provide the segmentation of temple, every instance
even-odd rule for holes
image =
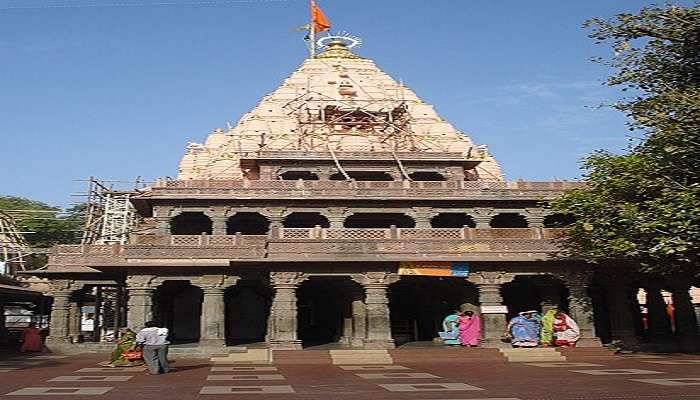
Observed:
[[[674,296],[676,337],[696,338],[697,323],[688,291],[691,281],[637,283],[624,264],[592,265],[566,255],[562,245],[571,217],[547,210],[546,202],[578,182],[505,182],[498,162],[484,145],[475,144],[408,88],[353,51],[354,43],[341,36],[328,39],[319,55],[305,60],[276,90],[266,96],[233,127],[211,131],[204,143],[189,143],[181,161],[177,180],[160,179],[150,187],[130,194],[127,207],[133,207],[135,219],[122,222],[130,234],[121,239],[105,238],[90,244],[55,246],[46,267],[32,274],[49,279],[53,301],[48,346],[61,350],[81,347],[79,323],[81,305],[99,289],[113,294],[98,321],[103,331],[125,326],[138,328],[151,319],[169,327],[174,343],[194,344],[202,351],[221,353],[226,346],[253,345],[277,351],[325,346],[333,348],[387,349],[413,342],[432,342],[444,317],[455,309],[478,311],[484,321],[483,346],[499,347],[507,319],[523,310],[563,308],[580,324],[582,336],[579,346],[597,346],[615,340],[636,343],[640,309],[635,298],[636,287],[647,288],[649,317],[659,334],[669,329],[661,289],[671,290]]]

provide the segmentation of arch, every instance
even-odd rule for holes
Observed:
[[[436,228],[461,228],[465,226],[472,228],[474,228],[476,225],[472,217],[464,213],[440,213],[431,219],[431,227]]]
[[[518,213],[501,213],[492,217],[490,224],[490,228],[527,228],[528,224],[526,218],[522,215]]]
[[[280,180],[319,180],[319,176],[313,172],[307,171],[288,171],[279,175]]]
[[[293,212],[287,216],[284,220],[283,225],[286,228],[312,228],[318,225],[324,228],[330,228],[330,223],[326,217],[317,212]]]
[[[575,222],[575,218],[573,214],[563,213],[556,213],[546,216],[544,219],[544,226],[548,228],[561,228],[566,227],[571,225]]]
[[[358,181],[393,181],[394,179],[389,173],[382,171],[345,171],[351,179]],[[347,178],[341,173],[339,172],[334,174],[330,175],[329,180],[344,180]]]
[[[411,228],[415,227],[415,221],[410,216],[400,213],[356,213],[346,218],[344,225],[345,228],[390,228],[392,224],[399,228]]]
[[[549,275],[533,275],[529,276],[517,276],[514,280],[503,285],[501,290],[503,298],[503,304],[507,305],[508,309],[508,319],[512,318],[520,312],[530,310],[535,310],[541,313],[554,308],[568,312],[568,290],[562,282]]]
[[[271,289],[260,280],[246,279],[238,281],[236,285],[229,287],[225,293],[225,336],[228,345],[237,345],[264,342],[268,327],[268,319],[273,296]]]
[[[253,212],[238,212],[227,220],[227,235],[233,235],[239,232],[244,235],[264,235],[268,233],[270,223],[268,219],[259,213]]]
[[[198,342],[200,335],[200,326],[202,307],[202,290],[186,281],[175,281],[167,280],[156,289],[154,296],[154,311],[155,321],[161,326],[166,326],[169,330],[169,337],[172,342],[177,343],[189,343]]]
[[[171,224],[171,235],[198,235],[204,233],[208,235],[212,235],[212,222],[210,218],[202,212],[183,212],[172,219]]]
[[[409,173],[409,177],[414,181],[444,181],[446,180],[445,176],[441,173],[436,171],[417,171],[415,172]]]
[[[364,302],[364,292],[361,285],[353,281],[349,277],[337,276],[319,276],[312,277],[301,284],[297,290],[298,324],[298,336],[304,347],[333,343],[352,344],[360,344],[364,340],[365,322],[364,307],[357,307]]]
[[[442,329],[442,322],[444,318],[455,310],[465,311],[470,310],[478,313],[478,292],[476,286],[462,278],[454,277],[403,276],[399,281],[391,285],[389,300],[393,338],[399,344],[414,341],[432,341]]]

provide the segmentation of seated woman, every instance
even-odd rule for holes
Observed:
[[[23,352],[41,352],[42,350],[43,344],[41,336],[41,331],[37,328],[35,323],[32,322],[23,330],[21,338],[22,344],[20,351]]]
[[[475,347],[479,345],[481,334],[481,322],[479,316],[475,315],[473,311],[465,311],[463,316],[460,316],[458,321],[459,325],[459,338],[461,346],[466,346]]]
[[[460,311],[455,310],[452,314],[447,316],[443,321],[443,332],[439,332],[440,337],[443,339],[444,344],[449,345],[460,345],[459,332],[459,328],[458,321],[461,315]]]
[[[514,347],[537,347],[540,340],[540,319],[539,315],[536,311],[533,310],[529,311],[520,312],[518,316],[513,318],[509,323],[507,329],[511,337],[511,345]]]
[[[124,354],[126,352],[134,348],[136,341],[136,334],[128,328],[122,328],[120,331],[120,338],[116,344],[116,346],[111,356],[111,361],[109,364],[110,367],[130,367],[143,365],[143,359],[133,360],[127,359]]]
[[[554,338],[555,345],[562,346],[575,347],[576,343],[580,338],[580,330],[576,322],[570,317],[562,311],[558,311],[553,324]]]
[[[540,344],[544,346],[549,346],[553,344],[553,326],[555,319],[557,311],[556,309],[551,309],[546,312],[542,318],[541,323]]]

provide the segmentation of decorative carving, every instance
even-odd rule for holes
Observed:
[[[129,289],[149,289],[153,288],[153,282],[156,276],[152,275],[128,275],[126,279],[126,287]]]
[[[467,280],[477,285],[501,285],[510,282],[515,278],[515,274],[513,273],[502,271],[478,271],[470,274]]]
[[[190,281],[192,285],[199,287],[206,291],[210,289],[219,289],[223,290],[230,286],[235,285],[240,278],[239,276],[221,275],[203,275]]]
[[[273,286],[290,285],[298,285],[304,281],[308,279],[308,275],[301,272],[291,271],[270,271],[270,280]]]

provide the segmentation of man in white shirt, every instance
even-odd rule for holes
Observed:
[[[145,323],[145,328],[138,332],[136,339],[136,343],[143,346],[143,357],[151,375],[163,374],[169,372],[169,367],[167,358],[169,341],[167,340],[168,332],[168,328],[161,328],[153,321],[149,321]]]

